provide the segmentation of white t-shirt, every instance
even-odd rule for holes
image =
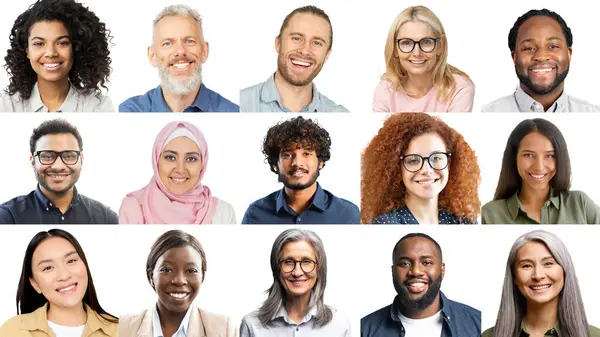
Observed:
[[[57,324],[50,321],[48,321],[48,324],[57,337],[81,337],[85,326],[84,325],[75,327],[63,326]]]
[[[443,320],[441,315],[441,311],[432,316],[427,318],[421,319],[412,319],[404,316],[400,313],[399,317],[404,327],[406,333],[404,337],[440,337],[442,332],[443,324]]]

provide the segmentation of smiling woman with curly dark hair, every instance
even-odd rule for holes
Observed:
[[[422,113],[398,113],[390,116],[362,154],[361,207],[361,219],[363,223],[390,224],[470,224],[475,223],[480,212],[480,201],[478,197],[478,185],[480,181],[480,173],[475,153],[460,134],[438,118]]]
[[[38,0],[15,20],[10,36],[10,47],[5,58],[5,67],[10,77],[9,84],[2,98],[2,111],[13,112],[96,112],[101,111],[112,112],[116,111],[108,97],[102,95],[102,88],[107,89],[106,84],[111,71],[108,46],[112,36],[95,14],[83,5],[72,0]]]

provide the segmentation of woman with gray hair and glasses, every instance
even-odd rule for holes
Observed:
[[[320,238],[312,231],[293,228],[282,232],[276,239],[272,248],[270,262],[273,275],[273,283],[268,291],[268,297],[259,309],[245,316],[242,321],[240,331],[240,337],[274,337],[285,336],[302,331],[308,331],[312,337],[325,336],[329,337],[344,336],[350,336],[350,322],[341,316],[336,310],[324,304],[323,301],[327,278],[327,260],[323,244]]]
[[[500,306],[495,327],[489,329],[483,333],[482,337],[530,337],[543,336],[574,337],[600,337],[600,329],[588,324],[580,291],[572,259],[564,243],[555,234],[545,231],[537,230],[525,234],[518,238],[513,245],[508,258]]]

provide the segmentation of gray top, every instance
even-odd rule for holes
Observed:
[[[567,95],[564,91],[560,96],[547,111],[545,111],[542,105],[524,92],[519,84],[512,95],[506,96],[492,102],[482,107],[482,112],[553,112],[559,113],[566,112],[600,112],[600,107],[589,103],[583,100]]]
[[[258,319],[257,312],[253,312],[245,316],[241,322],[240,331],[240,337],[285,337],[289,336],[298,337],[351,337],[349,320],[340,315],[335,309],[331,308],[333,315],[332,321],[321,327],[314,326],[315,320],[315,316],[317,312],[316,307],[311,308],[308,313],[299,324],[290,319],[283,305],[272,320],[273,326],[267,327],[263,326]]]
[[[101,95],[97,97],[93,94],[83,96],[75,87],[71,85],[67,96],[61,107],[56,112],[117,112],[109,97]],[[38,88],[37,82],[33,88],[30,98],[23,101],[18,93],[10,96],[3,92],[1,99],[0,112],[49,112],[42,100]]]
[[[273,74],[264,82],[247,88],[240,91],[240,112],[291,112],[283,104],[279,93],[276,87]],[[301,112],[350,112],[343,106],[337,104],[320,93],[318,91],[314,82],[312,86],[313,97],[311,103],[303,108]]]

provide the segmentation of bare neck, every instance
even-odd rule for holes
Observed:
[[[165,337],[170,337],[174,335],[177,331],[187,312],[187,311],[180,312],[176,312],[170,311],[164,308],[159,302],[157,306],[158,313],[162,330]]]
[[[306,208],[308,208],[317,189],[317,184],[316,182],[308,188],[301,190],[294,190],[287,187],[284,188],[286,201],[290,207],[298,214],[302,213]]]
[[[183,112],[185,109],[193,104],[199,94],[200,88],[197,90],[192,92],[188,94],[182,95],[172,93],[165,90],[161,88],[164,99],[171,112]]]
[[[549,199],[550,195],[550,186],[547,186],[547,188],[534,190],[525,185],[524,183],[518,196],[521,203],[525,205],[537,208],[541,208],[545,202]]]
[[[69,93],[70,85],[67,77],[55,82],[50,82],[38,77],[37,87],[40,94],[40,98],[44,104],[48,109],[48,111],[53,112],[57,111],[62,105],[66,99]]]
[[[527,302],[527,312],[523,319],[526,333],[527,332],[531,335],[545,336],[545,332],[555,327],[558,321],[558,297],[556,297],[548,303],[541,304],[531,303]]]
[[[404,92],[408,95],[415,98],[420,98],[424,96],[432,89],[433,85],[433,80],[431,74],[427,73],[428,74],[417,75],[413,75],[409,74],[402,84]]]
[[[288,315],[294,322],[299,323],[301,322],[303,318],[307,315],[309,308],[308,308],[310,297],[311,292],[309,292],[301,296],[288,297],[285,304],[285,308]]]
[[[438,210],[438,199],[437,197],[430,199],[424,199],[407,194],[405,200],[406,205],[413,215],[417,220],[419,224],[439,224]]]
[[[282,76],[278,70],[275,74],[274,82],[281,99],[283,106],[293,112],[298,112],[308,105],[312,102],[313,92],[312,82],[304,86],[295,86],[286,81]]]
[[[81,304],[70,308],[60,307],[50,304],[47,313],[47,320],[59,325],[64,326],[68,326],[72,327],[85,325],[87,320],[87,314],[84,307],[82,302]]]

